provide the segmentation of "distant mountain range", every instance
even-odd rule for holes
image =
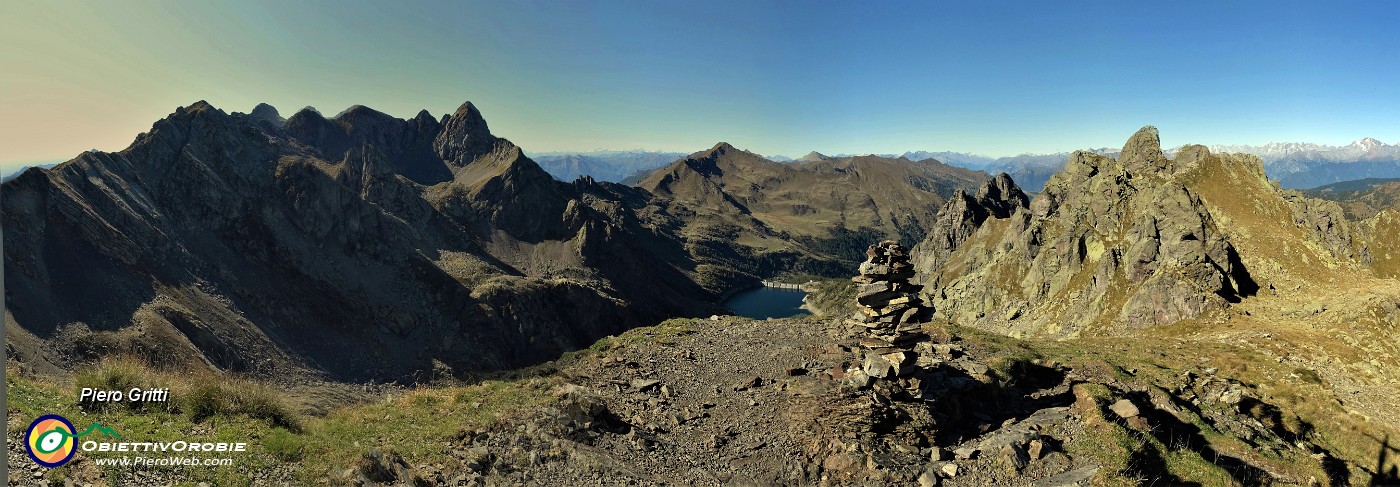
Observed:
[[[1208,147],[1214,153],[1244,153],[1258,156],[1263,160],[1266,174],[1287,189],[1308,189],[1334,183],[1370,178],[1400,178],[1400,143],[1387,144],[1373,138],[1364,138],[1344,146],[1333,146],[1311,143],[1288,142],[1259,145],[1216,145]],[[1026,191],[1039,192],[1051,175],[1064,168],[1073,152],[1063,152],[996,157],[954,151],[907,151],[901,154],[888,153],[828,155],[814,151],[797,158],[778,155],[761,156],[776,162],[809,162],[866,155],[890,159],[904,158],[914,162],[933,159],[948,165],[983,171],[992,174],[1006,172]],[[648,172],[683,157],[685,153],[640,151],[599,151],[572,153],[543,153],[535,156],[541,166],[558,179],[570,181],[586,174],[597,180],[635,184]],[[1097,148],[1084,150],[1105,157],[1117,157],[1120,151],[1115,148]],[[1163,151],[1169,155],[1176,154],[1176,147]]]
[[[531,155],[540,167],[559,180],[569,182],[587,175],[598,181],[618,182],[640,172],[647,172],[675,161],[688,154],[677,152],[658,152],[638,150],[630,151],[604,151],[578,152],[577,153],[559,152],[550,152]]]
[[[491,132],[481,112],[468,102],[449,114],[401,119],[358,105],[328,119],[310,107],[285,118],[265,104],[244,115],[199,102],[177,109],[119,152],[89,151],[51,169],[31,169],[1,186],[6,359],[58,386],[18,387],[29,405],[75,404],[58,396],[95,361],[121,355],[173,372],[216,370],[186,380],[243,376],[268,381],[279,391],[364,390],[369,400],[325,417],[385,419],[392,427],[432,417],[443,433],[405,436],[376,427],[347,436],[337,422],[312,420],[296,436],[321,458],[296,458],[314,476],[382,468],[384,453],[338,455],[399,441],[429,440],[452,471],[420,457],[391,460],[397,479],[413,479],[433,465],[432,484],[466,471],[581,483],[689,478],[696,466],[732,464],[766,484],[832,482],[889,485],[940,483],[927,459],[962,450],[959,482],[975,485],[1062,484],[1085,464],[1109,480],[1175,475],[1175,470],[1135,470],[1178,444],[1211,484],[1287,483],[1328,470],[1361,472],[1372,446],[1338,448],[1331,439],[1367,433],[1356,425],[1395,416],[1400,309],[1400,188],[1395,181],[1354,182],[1321,189],[1342,204],[1276,187],[1259,156],[1220,153],[1197,144],[1163,152],[1156,128],[1144,126],[1119,149],[990,159],[947,153],[843,156],[812,153],[783,163],[722,142],[649,171],[640,168],[676,154],[614,153],[617,168],[644,172],[631,187],[584,177],[561,183],[510,141]],[[812,296],[851,307],[800,321],[721,318],[719,300],[784,273],[842,278],[815,284]],[[1302,171],[1386,160],[1389,145],[1365,142],[1362,151],[1310,149]],[[1055,172],[1033,196],[1008,177],[942,163],[941,159],[1032,178]],[[869,248],[888,238],[902,242],[912,269]],[[262,415],[204,424],[261,431]],[[561,169],[587,169],[588,154],[558,154]],[[1360,474],[1328,473],[1331,485],[1363,483]],[[489,452],[555,451],[532,461]],[[899,332],[891,342],[865,331],[871,325]],[[927,304],[926,315],[904,313],[909,302]],[[327,455],[328,442],[352,445]],[[995,335],[1065,340],[1020,341]]]
[[[1269,178],[1277,179],[1282,187],[1290,189],[1309,189],[1333,183],[1370,178],[1389,178],[1400,177],[1400,143],[1386,144],[1373,138],[1364,138],[1344,146],[1331,146],[1308,143],[1271,143],[1259,146],[1211,146],[1212,152],[1246,153],[1259,156],[1263,161]]]
[[[59,163],[50,163],[46,164],[40,164],[29,166],[31,165],[22,166],[10,173],[0,178],[0,182],[7,182],[17,177],[25,171],[35,167],[45,169],[51,168],[57,165]]]
[[[648,174],[636,187],[548,173],[513,143],[492,133],[478,108],[467,102],[450,114],[399,119],[358,104],[328,119],[310,106],[286,118],[264,103],[245,115],[200,102],[176,109],[119,152],[88,151],[50,169],[28,169],[3,185],[6,345],[21,362],[56,371],[108,355],[125,354],[184,367],[206,366],[263,377],[326,378],[341,381],[406,381],[537,364],[625,330],[671,318],[724,313],[716,303],[729,293],[784,272],[845,276],[853,273],[870,242],[893,238],[911,244],[921,241],[945,200],[988,179],[985,173],[936,163],[862,156],[798,163],[778,163],[723,143],[694,154],[627,152],[542,156],[558,171],[609,167]]]
[[[338,380],[411,380],[433,370],[491,370],[538,362],[592,344],[597,338],[673,316],[706,316],[723,310],[712,303],[729,282],[708,290],[695,283],[696,265],[675,236],[655,229],[683,224],[667,214],[639,213],[652,198],[636,188],[584,180],[574,184],[557,182],[506,139],[492,135],[481,113],[470,102],[439,118],[425,111],[405,120],[357,105],[329,119],[310,108],[283,119],[272,106],[261,105],[248,114],[230,113],[200,102],[177,109],[120,152],[88,151],[51,169],[28,170],[3,185],[6,346],[29,365],[61,368],[102,355],[124,353],[188,367],[201,364],[268,377],[329,377]]]
[[[1259,145],[1216,145],[1208,147],[1215,153],[1240,153],[1256,155],[1262,159],[1268,177],[1279,181],[1281,186],[1288,189],[1308,189],[1339,182],[1371,178],[1389,178],[1400,177],[1400,143],[1386,144],[1374,138],[1364,138],[1344,146],[1331,146],[1319,144],[1290,142]],[[933,158],[946,164],[981,170],[994,174],[1005,171],[1027,191],[1038,192],[1052,174],[1064,168],[1072,153],[1030,154],[996,158],[961,152],[910,151],[899,155],[883,155],[887,157],[904,157],[915,161]],[[1110,157],[1118,157],[1118,148],[1087,149],[1094,154]],[[1178,148],[1165,150],[1167,155],[1174,155]]]
[[[639,150],[599,150],[575,152],[550,152],[530,153],[531,157],[547,172],[561,181],[570,182],[587,175],[597,181],[614,182],[632,185],[637,183],[650,172],[693,154],[685,152],[651,151]],[[782,156],[761,156],[775,162],[793,162],[793,158]]]

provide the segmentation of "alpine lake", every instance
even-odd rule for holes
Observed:
[[[774,288],[770,287],[757,287],[734,294],[722,304],[736,315],[754,319],[781,318],[811,314],[806,310],[801,308],[806,293],[798,290]]]

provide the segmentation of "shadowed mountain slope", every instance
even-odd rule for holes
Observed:
[[[425,111],[406,121],[357,105],[330,120],[307,108],[282,121],[273,108],[260,105],[252,115],[228,114],[201,101],[175,111],[118,153],[86,153],[51,170],[30,170],[3,186],[7,334],[38,346],[16,351],[34,360],[62,366],[98,355],[129,352],[167,363],[205,362],[220,368],[262,374],[309,373],[339,379],[394,379],[515,366],[544,360],[628,328],[672,316],[711,314],[713,297],[689,278],[695,266],[675,237],[643,225],[623,199],[645,200],[634,189],[586,180],[573,184],[557,182],[508,141],[492,135],[479,111],[469,103],[437,120]]]

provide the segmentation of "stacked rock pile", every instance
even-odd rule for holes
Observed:
[[[883,241],[867,249],[867,260],[859,266],[859,276],[853,278],[857,285],[857,297],[858,311],[846,323],[863,328],[864,334],[859,343],[865,351],[862,372],[871,379],[901,377],[913,373],[915,360],[914,343],[924,337],[919,323],[926,320],[929,309],[923,305],[918,293],[922,286],[912,284],[908,281],[915,274],[906,249],[894,241]]]

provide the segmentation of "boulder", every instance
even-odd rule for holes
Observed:
[[[1109,409],[1120,417],[1125,419],[1138,416],[1140,412],[1138,407],[1131,401],[1127,399],[1122,399],[1110,405]]]

